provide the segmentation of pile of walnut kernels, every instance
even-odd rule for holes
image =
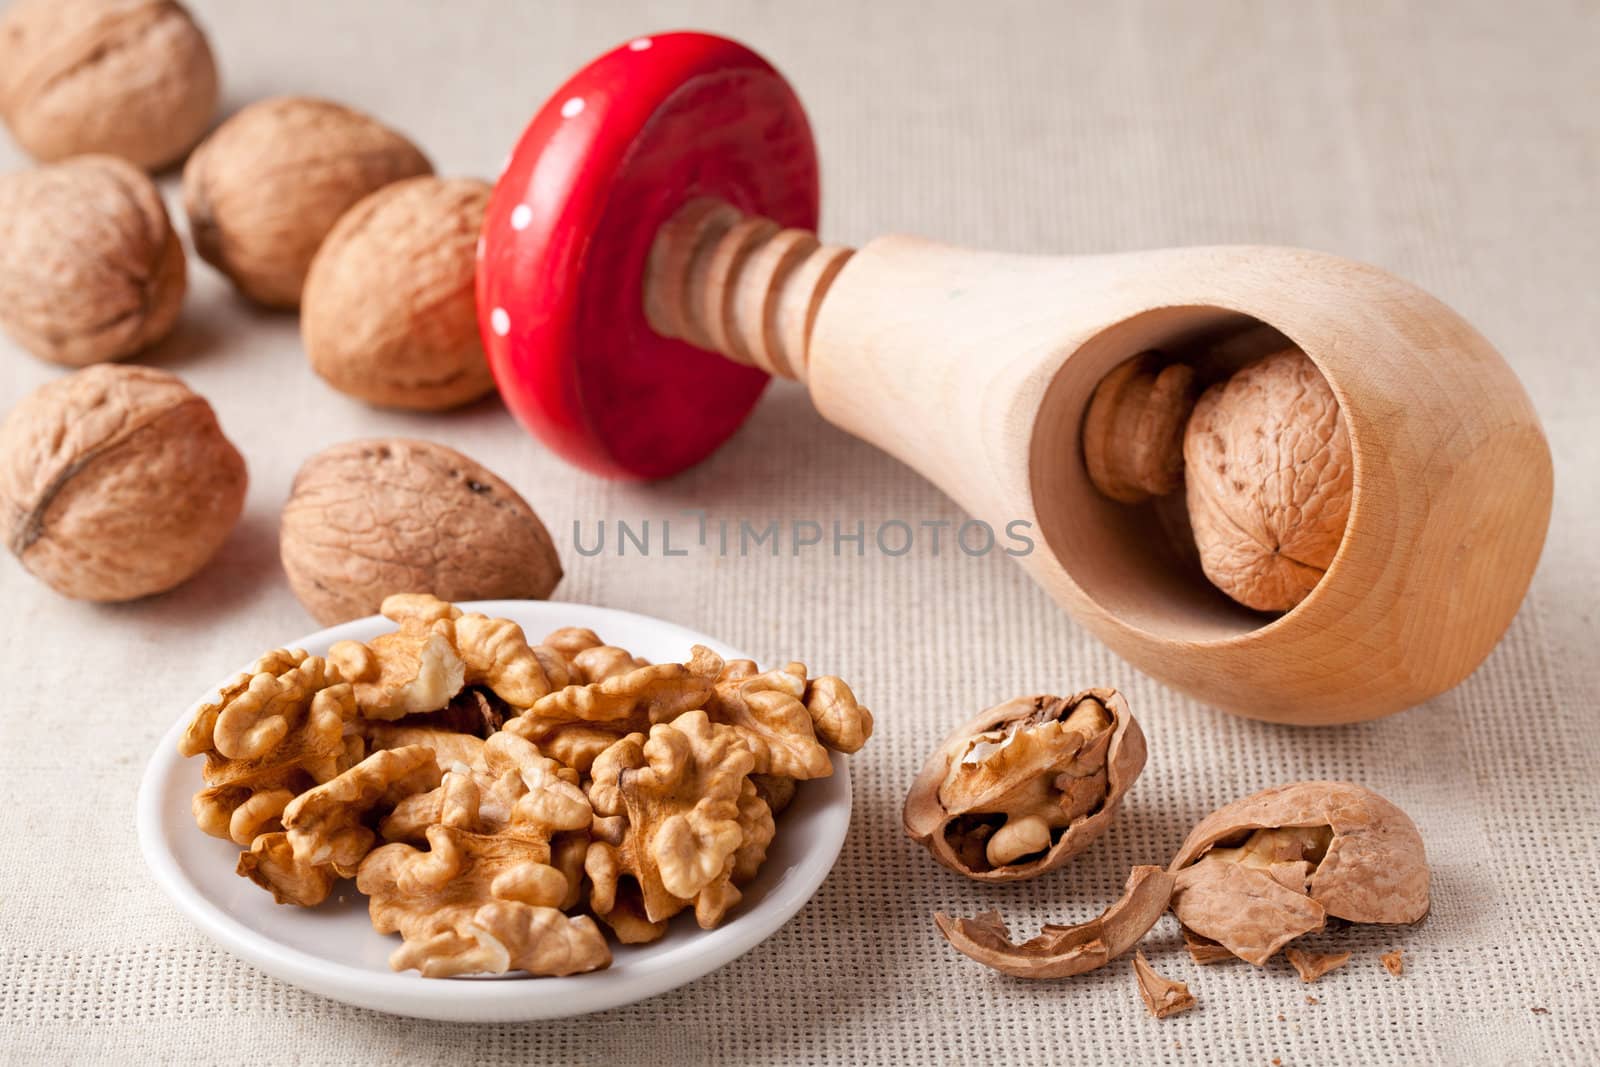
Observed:
[[[241,845],[237,870],[289,905],[316,906],[345,878],[355,877],[377,930],[404,938],[390,964],[431,977],[514,971],[558,976],[604,968],[612,957],[599,920],[622,944],[656,941],[674,915],[689,910],[703,929],[720,924],[764,861],[780,814],[802,781],[832,774],[830,751],[856,752],[872,734],[872,716],[838,677],[809,678],[801,663],[761,673],[749,660],[727,661],[698,645],[687,663],[648,664],[585,629],[563,628],[533,646],[512,621],[466,613],[429,595],[396,595],[382,605],[398,629],[366,643],[342,640],[323,657],[282,650],[269,652],[198,712],[179,744],[184,755],[204,755],[206,787],[193,798],[199,827]]]

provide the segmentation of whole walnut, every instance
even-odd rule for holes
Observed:
[[[444,601],[547,597],[563,574],[551,537],[533,510],[508,484],[468,457],[436,443],[401,439],[380,439],[343,443],[313,457],[299,470],[281,518],[280,552],[292,589],[312,616],[327,625],[377,613],[384,599],[392,593],[430,593]]]
[[[38,160],[53,161],[76,155],[100,153],[116,155],[148,170],[179,160],[202,136],[216,109],[219,92],[218,73],[209,43],[183,6],[173,0],[18,0],[0,18],[0,114],[21,146]]]
[[[186,288],[186,258],[155,187],[145,174],[124,161],[110,156],[87,156],[50,166],[0,177],[0,324],[20,345],[48,361],[74,366],[126,357],[165,337],[176,323]]]
[[[48,383],[23,400],[0,425],[0,536],[28,570],[67,597],[97,601],[122,601],[164,591],[194,575],[220,549],[241,513],[247,485],[245,462],[220,429],[210,405],[171,373],[142,366],[99,364]]]
[[[431,163],[409,140],[361,112],[324,100],[294,97],[264,100],[246,107],[224,123],[194,151],[183,172],[183,190],[192,235],[198,255],[230,277],[242,292],[262,305],[297,308],[311,259],[340,216],[363,197],[396,180],[432,173]]]
[[[477,324],[474,288],[477,240],[492,187],[478,180],[420,177],[394,183],[366,197],[342,216],[314,257],[304,290],[300,329],[312,368],[339,390],[373,405],[432,411],[457,406],[480,397],[494,388]]]
[[[1194,407],[1184,437],[1188,511],[1205,576],[1233,599],[1259,611],[1287,611],[1307,596],[1331,564],[1341,542],[1351,504],[1352,464],[1349,440],[1337,400],[1322,375],[1303,351],[1288,349],[1263,358],[1208,389]]]

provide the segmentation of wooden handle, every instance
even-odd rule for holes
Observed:
[[[702,198],[687,202],[658,232],[649,253],[643,290],[646,317],[652,328],[664,337],[677,338],[777,376],[803,381],[807,376],[809,342],[820,305],[835,277],[853,254],[852,249],[821,244],[812,232],[783,228],[769,219],[746,215],[724,201]]]

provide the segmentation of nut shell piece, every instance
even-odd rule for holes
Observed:
[[[341,216],[365,196],[395,181],[432,173],[431,163],[409,140],[363,113],[332,102],[304,97],[283,97],[252,103],[227,120],[194,151],[184,169],[183,191],[192,237],[199,255],[229,277],[250,298],[269,307],[296,308],[315,252]]]
[[[902,816],[906,832],[948,868],[980,881],[1009,881],[1034,877],[1056,867],[1084,850],[1108,827],[1146,760],[1146,742],[1121,693],[1110,689],[1090,689],[1066,699],[1045,695],[1016,698],[986,710],[950,734],[922,767],[908,795]],[[1082,707],[1110,720],[1080,727]],[[993,847],[1006,834],[1015,845],[998,858]]]
[[[1331,388],[1311,360],[1296,348],[1269,355],[1207,390],[1196,404],[1184,437],[1188,512],[1204,572],[1211,582],[1241,604],[1262,611],[1289,611],[1309,594],[1333,561],[1344,534],[1352,499],[1353,461],[1344,419]]]
[[[937,926],[951,945],[968,957],[999,972],[1021,978],[1046,979],[1066,977],[1097,969],[1132,949],[1165,913],[1173,888],[1173,876],[1156,866],[1138,866],[1132,869],[1122,898],[1097,917],[1086,922],[1068,926],[1047,924],[1037,937],[1021,944],[1011,942],[1008,929],[996,910],[971,918],[953,918],[941,912],[934,915]]]
[[[325,625],[376,613],[390,594],[421,591],[449,600],[547,597],[562,577],[561,565],[549,533],[530,506],[507,483],[471,459],[439,444],[403,439],[355,441],[331,448],[309,459],[297,474],[282,516],[279,551],[292,588],[308,611]]]
[[[1413,924],[1424,917],[1429,907],[1429,869],[1421,836],[1406,813],[1373,791],[1349,782],[1310,781],[1272,788],[1234,802],[1210,814],[1193,829],[1168,869],[1178,878],[1172,909],[1186,928],[1227,947],[1233,953],[1260,966],[1294,936],[1322,928],[1325,914],[1357,923]]]
[[[1164,364],[1157,353],[1146,353],[1116,366],[1097,386],[1085,416],[1082,437],[1083,456],[1092,484],[1108,498],[1131,504],[1176,491],[1183,483],[1183,442],[1185,426],[1195,402],[1194,369],[1184,364]]]
[[[17,0],[0,17],[0,47],[6,59],[0,66],[0,114],[21,146],[42,162],[98,152],[117,156],[148,170],[176,161],[198,141],[215,112],[219,91],[217,65],[205,36],[182,5],[171,0]]]
[[[222,433],[210,405],[170,373],[146,367],[101,364],[47,383],[21,402],[0,425],[0,536],[28,570],[67,597],[97,601],[124,601],[168,590],[194,575],[223,545],[243,508],[247,479],[243,458]]]
[[[156,188],[146,175],[121,159],[99,154],[0,177],[0,325],[23,347],[44,360],[72,367],[127,357],[166,337],[177,321],[186,288],[186,257]]]
[[[1313,983],[1326,974],[1348,963],[1352,955],[1350,951],[1332,952],[1317,952],[1288,948],[1283,954],[1298,973],[1303,983],[1309,984]]]
[[[483,351],[474,292],[476,246],[491,188],[480,180],[419,177],[396,182],[366,197],[339,218],[314,257],[304,286],[301,320],[303,342],[313,370],[342,392],[376,406],[418,410],[443,410],[464,404],[493,391],[494,381]]]
[[[1186,983],[1168,978],[1156,972],[1141,950],[1136,953],[1133,965],[1138,991],[1150,1014],[1159,1019],[1184,1012],[1196,1006],[1197,1002]]]

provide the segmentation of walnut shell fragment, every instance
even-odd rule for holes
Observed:
[[[1031,979],[1063,978],[1096,969],[1131,950],[1166,912],[1175,881],[1169,873],[1156,866],[1136,866],[1131,873],[1122,898],[1094,919],[1075,925],[1046,924],[1039,935],[1021,945],[1011,941],[1007,927],[996,910],[970,918],[953,918],[943,912],[935,913],[936,924],[952,946],[970,958],[990,968],[1015,977]]]
[[[1194,407],[1184,438],[1188,511],[1203,570],[1212,583],[1239,603],[1261,611],[1287,611],[1309,595],[1333,561],[1344,535],[1352,498],[1353,462],[1346,426],[1337,400],[1323,375],[1303,352],[1292,348],[1267,356],[1207,390]]]
[[[1133,967],[1139,993],[1149,1013],[1159,1020],[1189,1010],[1196,1006],[1197,1001],[1184,982],[1169,979],[1155,971],[1141,949],[1134,956]]]
[[[313,617],[326,626],[375,613],[391,593],[426,592],[450,601],[505,598],[544,599],[558,583],[563,573],[554,544],[536,513],[510,485],[472,459],[439,444],[405,439],[355,441],[330,448],[306,461],[296,476],[281,519],[280,554],[293,591]]]
[[[338,390],[375,406],[417,410],[442,410],[465,404],[492,391],[495,383],[484,354],[475,306],[476,245],[492,187],[478,180],[419,177],[396,182],[366,197],[344,214],[325,238],[310,266],[303,293],[301,327],[305,350],[313,369]]]
[[[1284,950],[1285,957],[1298,973],[1303,983],[1311,984],[1326,974],[1348,963],[1351,958],[1351,951],[1333,952],[1315,952],[1291,947]]]
[[[1429,873],[1420,833],[1402,810],[1369,789],[1347,782],[1310,781],[1272,788],[1232,803],[1207,816],[1191,832],[1169,868],[1177,879],[1171,907],[1184,927],[1227,948],[1232,954],[1260,966],[1296,936],[1322,929],[1327,915],[1359,923],[1415,923],[1427,914]]]
[[[409,140],[359,111],[328,101],[302,97],[286,97],[254,102],[228,119],[194,151],[183,171],[183,194],[193,240],[198,254],[230,278],[245,295],[267,307],[297,308],[303,287],[314,254],[341,215],[364,197],[389,183],[433,172],[430,162]]]
[[[219,93],[218,69],[205,36],[182,5],[171,0],[17,0],[0,17],[0,112],[20,146],[42,162],[95,153],[114,154],[144,169],[155,169],[179,159],[202,136],[215,110]]]
[[[152,368],[101,363],[48,383],[23,400],[0,425],[0,537],[28,570],[64,596],[95,601],[124,601],[169,590],[198,572],[224,544],[243,508],[247,478],[243,458],[223,434],[210,405],[171,374]]]
[[[1091,481],[1100,492],[1113,500],[1130,504],[1174,492],[1183,485],[1183,443],[1185,427],[1196,400],[1194,369],[1182,363],[1165,364],[1159,354],[1150,352],[1126,361],[1111,371],[1097,386],[1084,417],[1081,448]]]
[[[143,173],[121,159],[100,154],[0,177],[0,325],[26,350],[53,363],[76,367],[125,358],[167,337],[177,321],[187,286],[185,254],[154,183]]]
[[[1030,878],[1057,867],[1089,846],[1111,823],[1127,790],[1142,770],[1146,756],[1145,738],[1121,694],[1111,689],[1090,689],[1066,699],[1052,696],[1021,697],[990,708],[954,731],[928,759],[913,784],[902,812],[905,830],[945,866],[976,880],[1003,881]]]

